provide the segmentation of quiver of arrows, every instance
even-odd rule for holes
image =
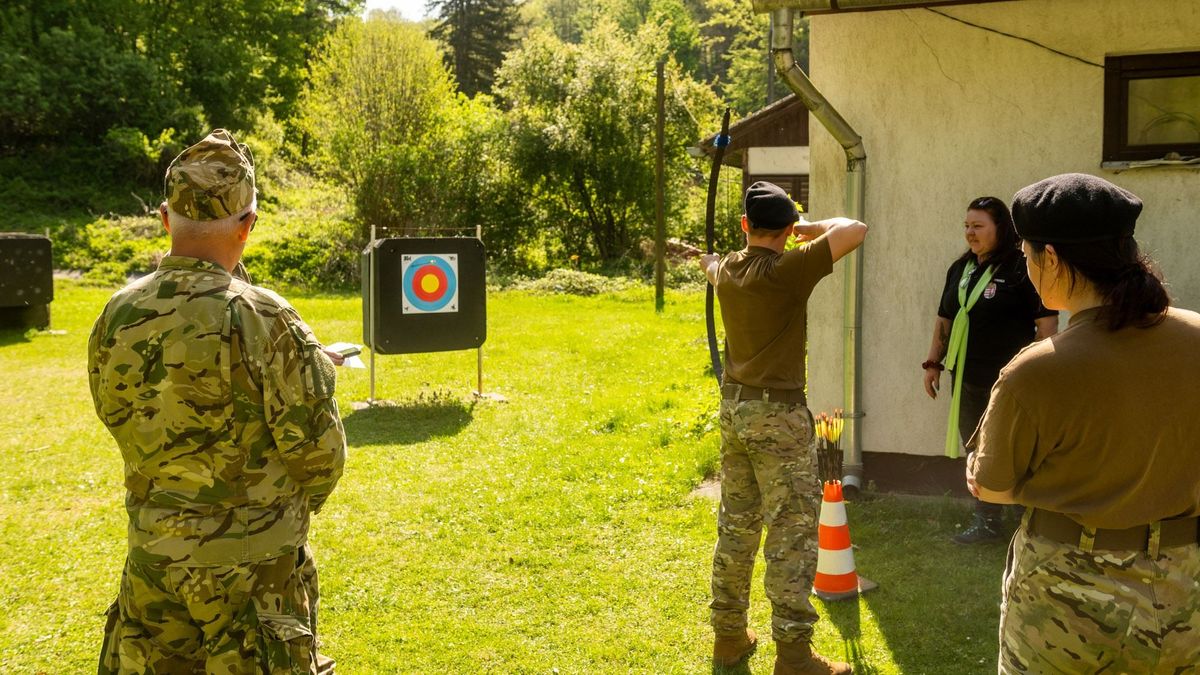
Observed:
[[[817,448],[819,477],[822,482],[829,482],[838,481],[842,478],[843,456],[840,446],[840,438],[844,427],[843,410],[835,409],[832,415],[823,412],[818,414],[815,419],[815,432],[817,440]]]

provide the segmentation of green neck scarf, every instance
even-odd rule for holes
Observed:
[[[958,299],[960,307],[953,321],[945,366],[953,372],[953,391],[946,440],[946,455],[951,458],[957,458],[959,454],[958,426],[961,402],[961,393],[967,350],[969,322],[969,313],[992,279],[995,268],[989,265],[968,297],[968,290],[971,276],[977,266],[975,260],[968,260],[958,285]]]

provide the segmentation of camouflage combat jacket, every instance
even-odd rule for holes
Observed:
[[[89,380],[96,412],[115,438],[124,460],[130,558],[156,564],[219,565],[263,560],[292,552],[306,541],[310,512],[318,510],[339,479],[345,458],[345,439],[334,396],[335,369],[310,329],[282,297],[234,278],[215,263],[169,255],[156,272],[115,293],[94,326],[89,343]]]

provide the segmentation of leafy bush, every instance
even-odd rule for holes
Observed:
[[[155,188],[140,187],[126,175],[115,177],[118,171],[105,155],[97,152],[97,146],[75,145],[71,146],[49,146],[26,152],[0,153],[0,202],[5,208],[0,211],[0,230],[40,232],[47,227],[55,230],[62,221],[70,221],[81,227],[105,213],[144,214],[148,205],[155,205],[161,197],[162,185],[161,174],[154,180]]]
[[[676,263],[669,263],[666,268],[665,283],[667,287],[683,290],[703,290],[708,283],[705,274],[694,260],[684,260]]]
[[[119,174],[128,173],[137,176],[140,183],[151,174],[157,166],[158,157],[147,136],[141,131],[133,127],[111,127],[105,134],[103,146],[111,161],[110,167]]]
[[[108,167],[113,178],[131,180],[138,185],[157,185],[171,160],[183,150],[186,146],[173,128],[164,129],[154,141],[140,130],[130,127],[118,126],[111,128],[106,132],[103,145],[108,159]]]
[[[318,220],[305,223],[303,227],[292,227],[268,234],[247,248],[243,260],[254,282],[259,285],[310,290],[344,289],[356,287],[359,283],[359,258],[361,246],[357,239],[355,223],[344,220]]]
[[[745,244],[744,234],[740,227],[740,218],[743,212],[742,171],[736,167],[723,166],[720,172],[714,216],[715,249],[721,253],[741,249]],[[708,181],[711,164],[709,159],[703,159],[703,177],[694,189],[689,192],[687,206],[676,220],[668,220],[669,235],[679,237],[703,249],[706,241],[705,222]]]
[[[513,289],[539,293],[590,296],[606,293],[616,293],[638,285],[634,280],[620,277],[614,278],[572,269],[554,269],[540,279],[521,281],[513,285]]]
[[[78,227],[69,225],[60,229],[53,237],[56,251],[56,265],[66,269],[82,271],[86,280],[105,285],[123,284],[129,277],[148,273],[156,269],[161,258],[170,248],[169,239],[157,218],[146,216],[99,218]]]
[[[362,245],[356,234],[356,225],[346,218],[346,204],[325,187],[300,174],[281,174],[286,189],[280,191],[279,206],[269,205],[260,211],[260,224],[251,238],[243,259],[255,283],[266,286],[316,290],[356,288],[359,280],[358,256]],[[154,216],[101,217],[80,223],[64,222],[52,230],[56,269],[80,271],[85,281],[105,285],[122,285],[130,278],[153,272],[170,247],[170,240],[158,217]]]

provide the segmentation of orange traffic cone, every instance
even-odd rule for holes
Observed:
[[[859,576],[856,571],[842,491],[841,481],[830,481],[825,483],[818,530],[819,547],[817,568],[813,585],[813,593],[823,600],[839,600],[857,596],[859,593],[876,588],[877,584]]]

